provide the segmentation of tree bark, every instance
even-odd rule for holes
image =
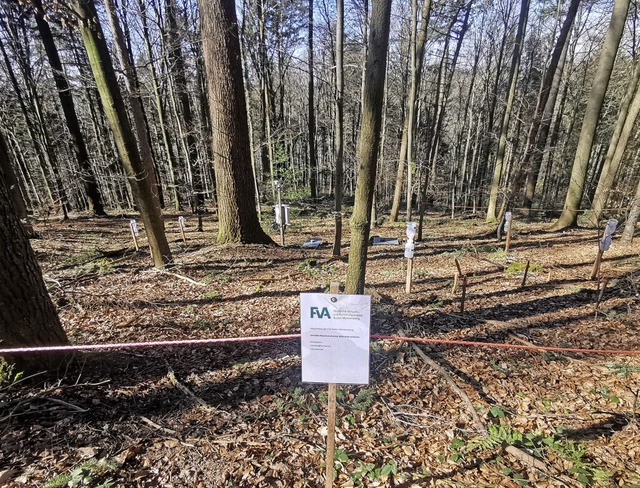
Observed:
[[[6,286],[0,286],[0,344],[4,347],[59,345],[69,343],[43,280],[41,271],[27,237],[11,203],[1,168],[10,165],[9,156],[4,136],[0,135],[0,279]],[[17,369],[30,371],[53,366],[64,357],[57,355],[39,355],[37,356],[5,356],[4,361],[16,365]]]
[[[127,173],[145,228],[155,267],[162,267],[171,260],[171,254],[164,230],[164,225],[157,202],[157,198],[152,189],[150,179],[152,173],[141,159],[136,140],[130,126],[124,102],[117,81],[114,70],[93,0],[75,0],[73,6],[79,18],[78,28],[81,34],[87,53],[89,61],[106,116],[112,131],[118,153]]]
[[[505,109],[503,116],[494,169],[490,190],[490,194],[486,218],[487,222],[494,222],[496,219],[496,208],[501,179],[502,178],[508,131],[513,103],[515,97],[518,74],[529,9],[529,0],[522,0],[520,10],[519,19],[509,77],[509,91],[507,97]]]
[[[312,200],[316,200],[318,196],[317,183],[317,176],[316,137],[316,126],[314,86],[314,54],[313,50],[314,46],[313,39],[314,13],[314,0],[309,0],[308,7],[309,7],[308,18],[308,68],[309,72],[308,77],[308,122],[309,166],[309,176],[310,196]]]
[[[343,182],[344,154],[344,58],[344,0],[336,0],[336,8],[337,12],[336,23],[336,59],[335,63],[336,67],[335,124],[335,181],[334,185],[335,203],[335,229],[333,247],[333,256],[338,258],[341,254],[342,224]]]
[[[598,226],[619,168],[640,109],[640,61],[636,61],[633,76],[626,95],[621,105],[615,127],[613,132],[595,193],[589,216],[591,225]]]
[[[366,62],[363,105],[359,147],[358,146],[359,163],[354,210],[350,221],[351,233],[351,243],[345,291],[350,294],[360,294],[364,293],[368,242],[371,223],[370,218],[376,179],[377,154],[380,141],[382,118],[384,87],[390,24],[391,0],[374,0],[372,12],[368,52]]]
[[[217,239],[219,243],[235,242],[250,243],[272,243],[271,238],[262,230],[257,216],[249,150],[250,150],[247,114],[243,83],[240,46],[234,0],[200,0],[202,41],[208,82],[211,116],[213,131],[212,140],[218,201],[219,229]]]
[[[75,157],[81,170],[81,179],[87,198],[89,213],[99,216],[106,215],[100,192],[93,169],[91,167],[85,140],[81,130],[74,103],[72,92],[67,80],[49,24],[45,19],[41,0],[32,0],[35,8],[35,19],[53,75],[61,105],[71,140]]]
[[[567,192],[563,211],[560,217],[552,226],[552,230],[560,230],[577,224],[578,213],[584,190],[591,150],[599,117],[604,100],[620,41],[624,28],[630,0],[615,0],[613,11],[600,56],[584,117],[572,168],[571,176]]]
[[[417,37],[415,53],[415,66],[412,65],[412,74],[408,106],[415,105],[415,101],[417,100],[422,73],[422,68],[424,57],[424,53],[430,16],[431,4],[431,0],[424,0],[421,15],[420,31]],[[398,217],[403,189],[405,165],[407,165],[407,154],[409,134],[409,127],[413,127],[415,123],[415,106],[414,109],[408,112],[404,122],[402,138],[394,191],[394,196],[389,221],[396,222]],[[410,194],[406,198],[411,199]],[[410,101],[413,97],[413,103]]]

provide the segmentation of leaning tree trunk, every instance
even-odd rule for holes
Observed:
[[[93,0],[76,0],[73,5],[79,19],[78,28],[81,34],[106,117],[112,130],[117,150],[131,183],[132,190],[142,218],[155,266],[162,267],[171,260],[171,254],[164,229],[164,223],[161,216],[156,196],[153,192],[151,183],[152,171],[144,165],[139,153],[136,139],[131,128],[123,100]]]
[[[0,287],[0,347],[38,346],[66,344],[68,341],[48,292],[33,250],[12,205],[1,168],[10,164],[8,152],[4,136],[0,133],[0,281],[6,285]],[[35,370],[52,366],[62,357],[53,355],[39,355],[37,356],[5,356],[4,361],[15,365],[20,370]]]
[[[620,107],[617,121],[610,142],[593,200],[589,217],[591,225],[597,226],[604,213],[604,209],[617,174],[637,117],[640,111],[640,59],[635,66],[632,80],[629,84],[627,93]]]
[[[251,163],[247,111],[243,83],[240,46],[234,0],[201,0],[199,4],[201,13],[201,27],[205,65],[207,75],[213,133],[212,141],[218,201],[219,228],[217,239],[219,243],[235,242],[250,243],[272,243],[271,239],[261,228],[257,214]]]
[[[365,71],[364,98],[360,136],[358,151],[359,157],[359,166],[356,186],[354,210],[350,220],[351,234],[351,242],[345,291],[351,294],[362,294],[364,290],[371,211],[375,186],[377,155],[381,134],[384,87],[390,24],[391,0],[375,0],[373,4],[369,42],[369,50],[367,55]]]
[[[600,113],[603,104],[626,19],[630,0],[615,0],[613,11],[600,56],[584,117],[576,151],[563,211],[560,217],[552,226],[552,230],[560,230],[577,224],[578,212],[584,191],[591,150]]]
[[[104,2],[115,43],[115,48],[120,66],[125,74],[125,85],[127,89],[128,96],[139,146],[141,160],[147,172],[153,195],[155,205],[160,209],[159,184],[156,177],[155,164],[151,147],[139,88],[137,85],[137,76],[133,65],[131,61],[130,55],[118,17],[115,4],[113,0],[106,0]]]

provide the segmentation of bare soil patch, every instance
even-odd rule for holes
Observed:
[[[65,370],[0,387],[0,486],[72,486],[253,487],[323,487],[327,388],[300,382],[299,340],[144,349],[82,355]],[[445,346],[421,347],[428,355],[449,372],[491,431],[491,436],[480,436],[467,407],[444,379],[408,345],[393,341],[372,341],[371,384],[365,387],[339,387],[337,486],[640,486],[640,429],[638,425],[640,361],[637,357]],[[347,262],[331,259],[332,219],[299,216],[287,233],[287,246],[215,246],[215,223],[205,219],[205,233],[196,232],[194,219],[188,217],[187,242],[182,242],[176,217],[166,219],[175,261],[165,272],[154,270],[142,237],[140,252],[134,252],[126,217],[36,223],[39,238],[31,240],[71,342],[78,344],[299,333],[299,293],[324,291],[331,281],[344,281]],[[548,223],[515,221],[510,253],[491,235],[492,227],[473,217],[454,219],[432,214],[425,223],[425,240],[416,246],[413,294],[404,293],[406,263],[401,246],[371,246],[367,272],[367,292],[373,296],[372,333],[395,335],[402,329],[408,336],[578,348],[640,350],[637,245],[627,248],[615,242],[601,265],[608,287],[588,279],[597,250],[598,232],[586,229],[547,234]],[[451,293],[456,257],[468,279],[464,315],[460,314],[461,290]],[[509,443],[543,461],[545,470],[534,469],[505,452]],[[404,238],[404,224],[376,228],[371,234]],[[321,236],[326,244],[317,250],[303,250],[300,245],[310,236]],[[525,262],[531,262],[526,285],[521,286]]]

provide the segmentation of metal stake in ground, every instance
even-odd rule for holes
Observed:
[[[609,249],[611,245],[612,241],[613,234],[616,229],[618,224],[618,220],[614,219],[610,219],[607,223],[603,236],[599,244],[599,248],[594,264],[592,272],[590,279],[595,279],[599,274],[603,253]]]

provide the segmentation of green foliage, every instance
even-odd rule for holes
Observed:
[[[210,291],[212,292],[205,293],[202,297],[202,298],[207,299],[212,299],[210,300],[217,299],[220,297],[220,293],[216,291]]]
[[[67,473],[57,475],[42,485],[42,488],[74,488],[78,487],[109,488],[115,486],[116,482],[109,476],[116,474],[117,470],[116,465],[108,459],[91,459],[82,463]]]
[[[23,376],[24,372],[22,371],[16,371],[15,364],[7,362],[7,361],[0,357],[0,386],[9,385],[19,380]]]
[[[611,370],[617,376],[621,378],[625,378],[637,373],[640,372],[640,366],[633,366],[625,364],[619,363],[607,363],[607,368]]]
[[[507,276],[513,276],[519,274],[524,273],[526,266],[526,262],[515,261],[511,263],[508,267],[506,271]],[[530,261],[529,266],[529,272],[533,273],[537,272],[544,273],[545,271],[543,267],[537,263]]]
[[[357,411],[365,411],[373,404],[374,400],[373,395],[373,391],[369,389],[360,389],[352,402],[353,409]]]
[[[375,464],[361,461],[357,461],[357,466],[349,475],[354,487],[364,487],[368,486],[373,482],[378,482],[383,478],[389,476],[390,474],[397,475],[398,471],[397,463],[392,459],[379,467]]]
[[[544,435],[538,432],[522,432],[512,428],[509,424],[493,424],[488,426],[488,434],[475,437],[467,440],[456,438],[451,442],[449,459],[455,462],[463,460],[467,454],[493,450],[501,446],[510,445],[523,448],[534,456],[540,458],[552,454],[571,463],[571,468],[567,471],[585,486],[589,486],[595,483],[606,483],[610,481],[611,473],[592,464],[588,458],[586,448],[580,444],[555,435]],[[523,487],[527,481],[509,468],[507,473],[504,469],[503,474],[510,476]],[[502,410],[497,407],[493,407],[490,412],[496,417],[501,417],[496,410]]]

